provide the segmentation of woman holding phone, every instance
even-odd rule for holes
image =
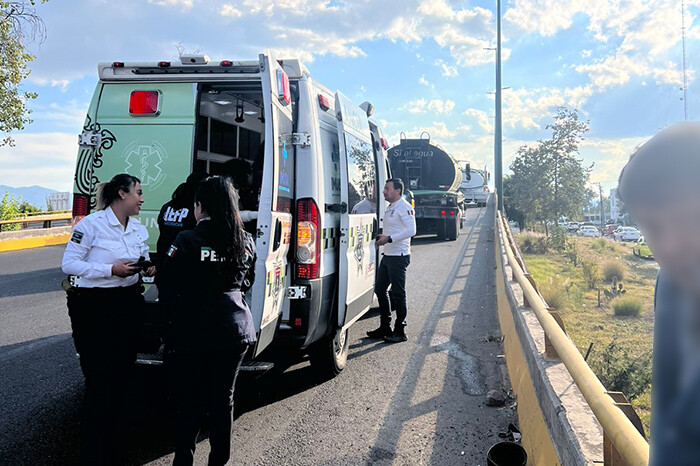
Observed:
[[[230,457],[234,388],[237,375],[247,350],[257,339],[250,311],[244,299],[244,293],[254,282],[255,244],[251,235],[245,231],[240,217],[238,193],[228,177],[213,176],[201,182],[195,195],[194,211],[197,224],[194,230],[180,232],[169,250],[159,271],[159,300],[169,309],[172,321],[170,342],[173,355],[177,409],[175,465],[192,465],[197,438],[204,415],[209,412],[211,449],[208,465],[225,465]]]
[[[143,303],[138,274],[154,275],[155,268],[138,259],[148,257],[147,230],[134,216],[139,214],[143,200],[140,179],[128,174],[119,174],[99,187],[97,195],[97,211],[89,215],[76,224],[63,256],[62,269],[68,276],[67,302],[75,346],[86,384],[83,429],[82,464],[106,464],[117,458],[121,405],[125,381],[136,356],[133,340],[136,319]]]

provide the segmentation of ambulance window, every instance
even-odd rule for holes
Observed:
[[[377,191],[375,169],[375,161],[371,144],[363,141],[347,133],[344,134],[347,155],[348,173],[348,204],[351,210],[357,213],[368,213],[359,207],[363,201],[367,200],[366,205],[375,205],[376,201]]]
[[[291,212],[294,180],[293,181],[294,167],[294,153],[293,146],[288,145],[286,141],[282,140],[278,153],[278,165],[279,169],[278,192],[277,201],[275,211],[288,213]]]

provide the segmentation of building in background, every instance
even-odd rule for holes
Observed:
[[[71,194],[67,192],[55,192],[57,193],[52,193],[47,196],[46,201],[47,206],[48,210],[71,210]]]

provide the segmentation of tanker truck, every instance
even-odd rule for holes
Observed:
[[[393,177],[401,178],[414,202],[417,234],[435,233],[439,239],[457,240],[464,221],[464,196],[459,189],[462,179],[462,171],[454,158],[437,145],[431,142],[426,132],[418,139],[409,139],[402,133],[400,143],[389,150],[389,161]]]

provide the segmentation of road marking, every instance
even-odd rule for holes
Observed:
[[[66,244],[72,235],[69,234],[65,234],[61,235],[43,236],[28,238],[4,240],[0,241],[0,252],[4,252],[41,247]]]

